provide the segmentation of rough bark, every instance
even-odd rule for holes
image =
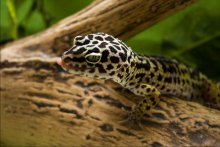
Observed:
[[[69,75],[65,73],[56,65],[54,57],[59,55],[71,45],[72,38],[77,35],[100,31],[106,32],[124,39],[128,38],[178,10],[196,1],[196,0],[181,1],[171,0],[137,0],[133,1],[129,0],[111,0],[101,1],[96,1],[80,12],[67,18],[56,25],[41,33],[9,44],[1,49],[1,145],[14,146],[124,146],[175,146],[179,145],[186,146],[198,146],[202,145],[213,146],[220,146],[220,112],[193,102],[184,101],[177,98],[164,98],[158,107],[155,108],[142,122],[142,128],[135,127],[128,131],[129,123],[118,123],[123,120],[127,110],[140,98],[127,91],[122,92],[122,87],[110,81],[103,81]]]

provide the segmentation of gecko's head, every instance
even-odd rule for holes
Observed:
[[[61,59],[56,62],[65,70],[69,72],[74,74],[87,76],[92,77],[109,79],[111,77],[115,75],[120,68],[128,63],[128,55],[130,51],[130,50],[124,43],[117,39],[107,34],[103,33],[94,33],[96,34],[91,34],[84,36],[79,36],[75,37],[73,47],[68,50],[69,51],[64,52]]]

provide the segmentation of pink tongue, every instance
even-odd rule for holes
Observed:
[[[61,58],[57,58],[57,64],[61,66],[62,66],[62,59]]]
[[[57,64],[64,68],[66,68],[66,66],[62,60],[63,59],[59,58],[57,60]]]

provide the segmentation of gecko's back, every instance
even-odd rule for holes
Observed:
[[[157,56],[137,56],[136,64],[134,67],[138,75],[143,75],[143,77],[136,79],[136,82],[140,82],[147,83],[151,84],[158,88],[162,95],[166,95],[178,97],[198,101],[204,103],[212,103],[216,104],[216,103],[220,104],[220,83],[218,83],[209,79],[203,74],[194,69],[193,69],[182,63],[175,60],[163,57]],[[150,68],[145,71],[143,68],[144,66],[145,68],[148,63]],[[146,64],[144,65],[141,64]]]

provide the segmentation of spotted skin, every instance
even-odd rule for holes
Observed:
[[[172,59],[156,56],[141,56],[132,51],[132,50],[121,41],[108,34],[102,33],[97,33],[84,36],[79,36],[75,37],[73,47],[67,51],[63,53],[62,57],[58,64],[62,66],[64,70],[74,74],[79,75],[101,79],[110,79],[120,84],[131,91],[135,94],[143,97],[131,113],[131,119],[135,119],[140,118],[149,110],[159,103],[161,96],[172,96],[194,100],[199,98],[203,98],[202,101],[209,103],[220,104],[220,84],[209,80],[206,76],[199,72],[190,68],[184,64]]]

